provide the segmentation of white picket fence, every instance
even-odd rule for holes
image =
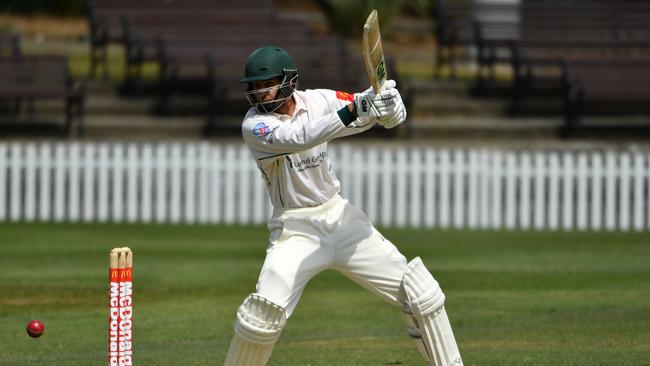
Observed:
[[[342,195],[363,209],[373,222],[383,226],[541,230],[648,230],[650,226],[650,154],[646,151],[508,151],[481,149],[466,150],[437,148],[364,146],[337,144],[330,146],[329,155],[343,188]],[[74,143],[0,143],[0,221],[207,223],[245,224],[265,222],[272,212],[263,181],[246,147],[238,144],[184,143]]]

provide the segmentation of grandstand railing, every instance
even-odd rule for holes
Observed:
[[[642,150],[511,150],[410,147],[334,144],[329,147],[329,157],[342,185],[342,195],[366,211],[371,220],[380,226],[470,229],[545,230],[650,230],[650,152]],[[209,224],[262,224],[271,215],[271,206],[260,174],[246,147],[238,144],[194,143],[16,143],[0,143],[0,222],[130,222]]]

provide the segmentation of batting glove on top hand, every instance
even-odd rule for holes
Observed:
[[[363,92],[354,94],[354,101],[357,117],[362,118],[383,118],[388,117],[394,113],[394,101],[392,96],[379,94],[375,94],[372,88],[368,88]],[[394,89],[394,80],[391,85],[388,80],[385,85],[390,86]]]

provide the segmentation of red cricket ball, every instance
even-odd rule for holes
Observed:
[[[26,329],[29,336],[35,338],[36,338],[40,337],[43,333],[45,329],[44,325],[41,321],[37,320],[31,320],[27,325]]]

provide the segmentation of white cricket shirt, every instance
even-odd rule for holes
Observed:
[[[255,108],[249,109],[242,124],[243,137],[254,157],[266,183],[272,204],[277,208],[292,208],[313,207],[326,202],[340,192],[340,182],[333,173],[327,152],[327,142],[333,139],[366,131],[373,126],[374,122],[356,128],[354,121],[346,127],[336,112],[353,101],[351,94],[324,89],[315,90],[296,91],[292,94],[296,104],[293,116],[271,113],[262,114]]]

